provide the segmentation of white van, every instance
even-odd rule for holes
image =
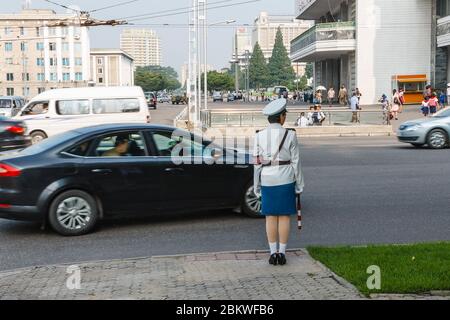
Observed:
[[[26,122],[33,144],[53,135],[79,128],[84,127],[103,124],[122,123],[149,123],[151,118],[148,108],[147,102],[141,87],[88,87],[84,88],[58,89],[44,92],[32,99],[21,111],[15,118]]]
[[[25,104],[25,100],[21,97],[13,96],[0,96],[0,116],[8,117],[9,118],[13,117],[18,114]]]

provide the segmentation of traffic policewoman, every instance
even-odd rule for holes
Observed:
[[[299,145],[296,132],[283,128],[287,115],[287,99],[278,99],[269,104],[263,111],[264,115],[268,117],[269,126],[256,134],[254,146],[255,167],[254,174],[254,188],[255,194],[262,199],[262,215],[266,216],[266,229],[270,250],[270,256],[269,263],[273,265],[286,265],[286,249],[289,238],[290,228],[290,217],[298,214],[297,198],[304,190],[304,179],[301,166]]]

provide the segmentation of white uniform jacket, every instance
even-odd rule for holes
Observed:
[[[283,128],[280,124],[271,124],[268,128],[258,133],[255,138],[254,147],[255,168],[254,173],[254,191],[257,196],[261,196],[261,187],[264,186],[270,187],[296,183],[296,193],[299,194],[303,192],[304,186],[304,177],[302,171],[300,157],[300,151],[297,136],[295,131],[288,131],[288,135],[282,148],[276,159],[272,158],[278,151],[283,138],[287,129]],[[290,161],[291,165],[275,166],[270,166],[264,167],[255,161],[259,158],[262,162],[273,161]]]

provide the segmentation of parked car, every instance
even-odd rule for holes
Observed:
[[[157,102],[158,102],[156,94],[152,92],[145,92],[145,96],[147,100],[148,107],[153,109],[156,110],[157,108]]]
[[[214,92],[213,95],[213,102],[215,102],[219,101],[223,102],[224,98],[223,100],[223,96],[221,92]]]
[[[234,149],[225,149],[200,140],[189,132],[174,135],[176,128],[151,125],[126,124],[122,125],[104,125],[73,130],[51,138],[11,155],[0,157],[0,218],[18,220],[47,222],[58,233],[65,236],[76,236],[91,232],[100,220],[115,216],[133,217],[162,212],[183,212],[239,208],[250,217],[260,217],[260,204],[253,192],[253,169],[251,156]],[[177,156],[176,147],[182,149],[187,147],[202,155],[203,164],[185,162],[192,157]],[[242,159],[239,166],[224,160],[209,166],[211,159],[229,158]],[[181,164],[175,164],[178,158]]]
[[[236,100],[236,98],[234,94],[230,93],[231,94],[228,94],[227,98],[227,102],[232,102]]]
[[[56,134],[87,126],[112,123],[145,123],[150,122],[150,115],[144,93],[140,87],[89,87],[87,88],[59,89],[44,92],[32,99],[21,111],[14,119],[25,121],[33,143],[37,143]]]
[[[0,96],[0,116],[11,118],[17,115],[23,107],[25,105],[25,101],[22,97],[12,96]]]
[[[170,97],[167,95],[162,95],[158,96],[158,99],[157,99],[159,103],[170,103],[171,101],[171,97]]]
[[[31,145],[31,139],[26,135],[27,131],[27,128],[24,122],[10,119],[2,116],[0,116],[0,151],[25,148]],[[0,186],[1,189],[1,183]]]
[[[450,107],[437,112],[433,117],[410,121],[403,123],[399,128],[397,132],[397,137],[400,142],[409,143],[416,147],[420,147],[427,145],[433,149],[443,149],[449,147],[450,127]]]

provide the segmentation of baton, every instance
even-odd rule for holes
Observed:
[[[301,230],[302,230],[302,212],[301,199],[301,195],[297,195],[297,213],[298,229]]]

